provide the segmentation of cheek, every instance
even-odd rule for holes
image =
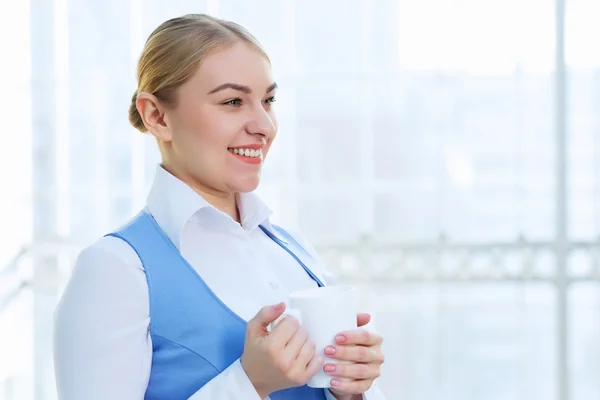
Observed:
[[[244,130],[245,118],[242,113],[231,113],[226,111],[221,107],[218,106],[214,107],[208,107],[198,114],[195,118],[195,122],[199,132],[203,135],[205,139],[211,143],[211,147],[218,147],[225,148],[230,145],[235,138]]]
[[[232,138],[230,132],[232,133],[231,120],[227,118],[223,118],[218,114],[218,110],[203,110],[199,112],[191,112],[186,115],[185,122],[182,127],[183,138],[184,140],[181,144],[189,146],[188,151],[199,152],[203,154],[212,155],[216,149],[226,149]]]

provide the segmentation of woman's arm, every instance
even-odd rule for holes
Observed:
[[[71,278],[58,305],[55,316],[54,354],[58,399],[63,400],[143,400],[148,383],[152,359],[152,344],[149,332],[149,304],[147,284],[142,264],[134,250],[121,240],[113,237],[105,237],[82,252],[78,258]],[[261,400],[238,360],[226,370],[212,380],[189,399],[195,400]]]
[[[104,238],[82,252],[78,258],[72,276],[55,311],[54,356],[57,387],[60,400],[93,399],[142,399],[148,382],[152,353],[152,345],[148,334],[149,316],[147,284],[141,263],[132,249],[125,243],[115,238]]]

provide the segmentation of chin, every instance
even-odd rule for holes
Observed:
[[[244,180],[239,180],[233,185],[231,186],[234,188],[234,192],[236,192],[245,193],[255,191],[258,186],[260,182],[260,180],[257,176],[256,178]]]

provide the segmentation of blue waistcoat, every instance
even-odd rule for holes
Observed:
[[[221,301],[183,257],[148,212],[144,210],[130,222],[116,232],[109,234],[125,241],[135,250],[144,267],[149,291],[150,331],[153,348],[150,378],[145,395],[145,400],[186,400],[242,356],[245,337],[246,321],[237,315]],[[264,233],[293,257],[319,285],[324,285],[304,264],[298,255],[309,256],[299,243],[281,228],[273,226],[277,236],[260,225]],[[324,390],[303,386],[273,393],[269,396],[273,400],[325,400]]]

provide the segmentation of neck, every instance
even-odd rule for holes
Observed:
[[[235,193],[221,192],[210,188],[194,179],[191,175],[180,172],[163,164],[162,167],[170,173],[188,185],[205,200],[215,208],[227,214],[239,224],[241,220],[237,203],[237,197]]]
[[[233,193],[230,196],[224,197],[205,192],[193,186],[191,186],[199,195],[203,197],[206,201],[219,210],[229,215],[233,219],[237,222],[240,223],[241,220],[237,203],[236,197]]]

